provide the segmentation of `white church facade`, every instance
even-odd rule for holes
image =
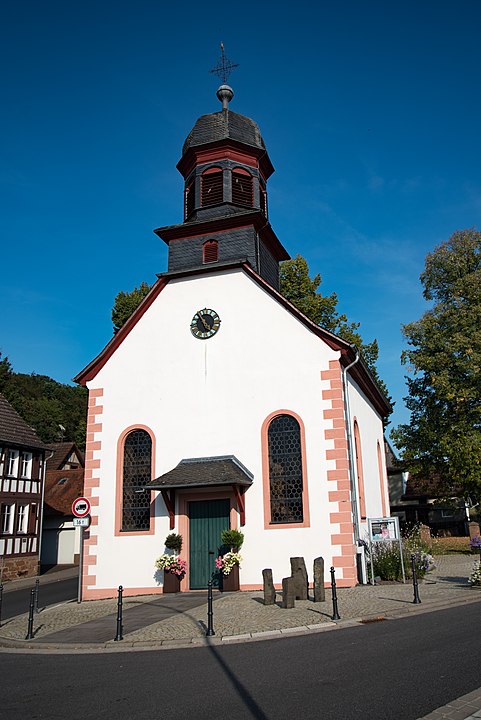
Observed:
[[[330,565],[335,567],[338,586],[356,585],[363,571],[362,545],[368,517],[381,517],[389,513],[382,421],[390,408],[354,347],[311,322],[279,293],[279,263],[289,257],[267,220],[267,180],[273,169],[256,123],[228,109],[232,91],[224,85],[217,91],[223,110],[200,117],[186,141],[178,167],[185,180],[185,222],[155,231],[168,244],[169,265],[137,310],[106,347],[75,379],[90,389],[84,488],[92,507],[91,527],[84,533],[83,599],[112,597],[120,584],[128,595],[163,592],[163,577],[154,564],[170,531],[183,536],[182,556],[189,563],[180,590],[203,589],[212,574],[220,543],[220,528],[238,528],[245,534],[239,580],[241,591],[262,588],[262,569],[271,567],[276,587],[290,572],[289,557],[302,555],[311,576],[314,557],[324,557],[327,583]]]

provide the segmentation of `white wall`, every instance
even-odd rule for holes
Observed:
[[[262,583],[261,568],[272,567],[276,583],[290,573],[289,556],[304,555],[310,572],[314,558],[322,554],[328,568],[331,560],[329,512],[336,509],[329,504],[327,494],[324,428],[320,373],[338,356],[240,269],[185,279],[171,280],[88,387],[103,388],[102,449],[94,454],[100,461],[99,516],[97,556],[97,588],[154,586],[154,560],[163,550],[163,540],[169,531],[168,518],[160,494],[156,503],[155,536],[114,537],[114,522],[117,439],[127,427],[137,424],[150,426],[156,437],[155,478],[173,468],[184,458],[235,455],[254,475],[254,484],[246,493],[246,520],[241,581],[245,585]],[[261,455],[261,426],[267,415],[282,408],[296,412],[305,424],[309,490],[310,528],[264,530]],[[214,309],[222,319],[219,332],[207,341],[194,338],[189,327],[195,312],[205,307]],[[352,407],[358,417],[362,435],[371,418],[359,396]],[[378,509],[374,491],[369,493],[370,509]],[[365,475],[378,472],[369,461]],[[373,441],[372,430],[366,430],[366,443]]]
[[[377,450],[377,443],[379,443],[381,450],[383,480],[386,503],[387,515],[389,515],[389,497],[384,450],[383,423],[380,417],[359,387],[348,374],[348,385],[351,427],[354,449],[354,419],[357,420],[361,444],[366,510],[367,518],[383,517],[380,474],[379,470]],[[367,533],[367,523],[362,523],[361,533]]]

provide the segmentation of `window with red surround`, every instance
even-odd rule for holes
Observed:
[[[357,419],[354,422],[354,439],[355,445],[356,467],[357,481],[360,515],[361,513],[361,519],[366,519],[365,487],[364,486],[363,468],[361,447],[360,434]]]
[[[304,519],[303,512],[303,482],[301,436],[299,423],[292,415],[281,414],[271,420],[268,429],[268,447],[269,469],[271,524],[302,523]]]
[[[129,432],[125,438],[123,451],[122,496],[122,532],[146,531],[150,530],[150,507],[151,495],[150,491],[143,488],[151,479],[152,449],[152,439],[146,431],[139,429]]]

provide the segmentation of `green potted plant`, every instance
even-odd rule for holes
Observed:
[[[240,531],[236,529],[227,529],[221,532],[221,541],[223,545],[229,547],[232,551],[237,552],[241,549],[244,539],[244,534]]]
[[[182,548],[183,540],[181,534],[171,533],[166,537],[164,544],[167,549],[173,551],[178,554],[180,554]]]

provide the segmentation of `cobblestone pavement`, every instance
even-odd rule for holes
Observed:
[[[338,602],[341,622],[332,623],[332,605],[330,589],[326,589],[326,602],[296,601],[295,609],[285,610],[280,607],[280,593],[275,606],[264,606],[261,592],[241,592],[221,595],[215,592],[214,615],[215,641],[231,642],[327,629],[350,621],[386,619],[394,618],[414,612],[424,612],[451,605],[481,601],[481,591],[469,587],[467,580],[476,559],[468,554],[436,557],[436,567],[419,586],[421,605],[413,605],[413,589],[411,583],[370,585],[338,589]],[[27,614],[5,621],[0,629],[0,646],[49,647],[49,635],[55,634],[55,645],[72,647],[72,638],[75,628],[79,626],[78,643],[82,643],[80,625],[105,618],[106,636],[113,639],[99,645],[119,647],[115,642],[117,600],[87,601],[79,604],[74,601],[47,608],[34,616],[34,640],[26,643]],[[171,616],[158,622],[151,622],[155,615],[155,609],[146,615],[148,624],[131,632],[124,632],[123,646],[180,645],[204,642],[207,611],[206,601],[182,612],[174,610]],[[143,596],[124,599],[124,628],[128,628],[128,612],[142,603],[150,604],[166,602],[175,607],[175,596]],[[71,628],[63,642],[58,632]]]

